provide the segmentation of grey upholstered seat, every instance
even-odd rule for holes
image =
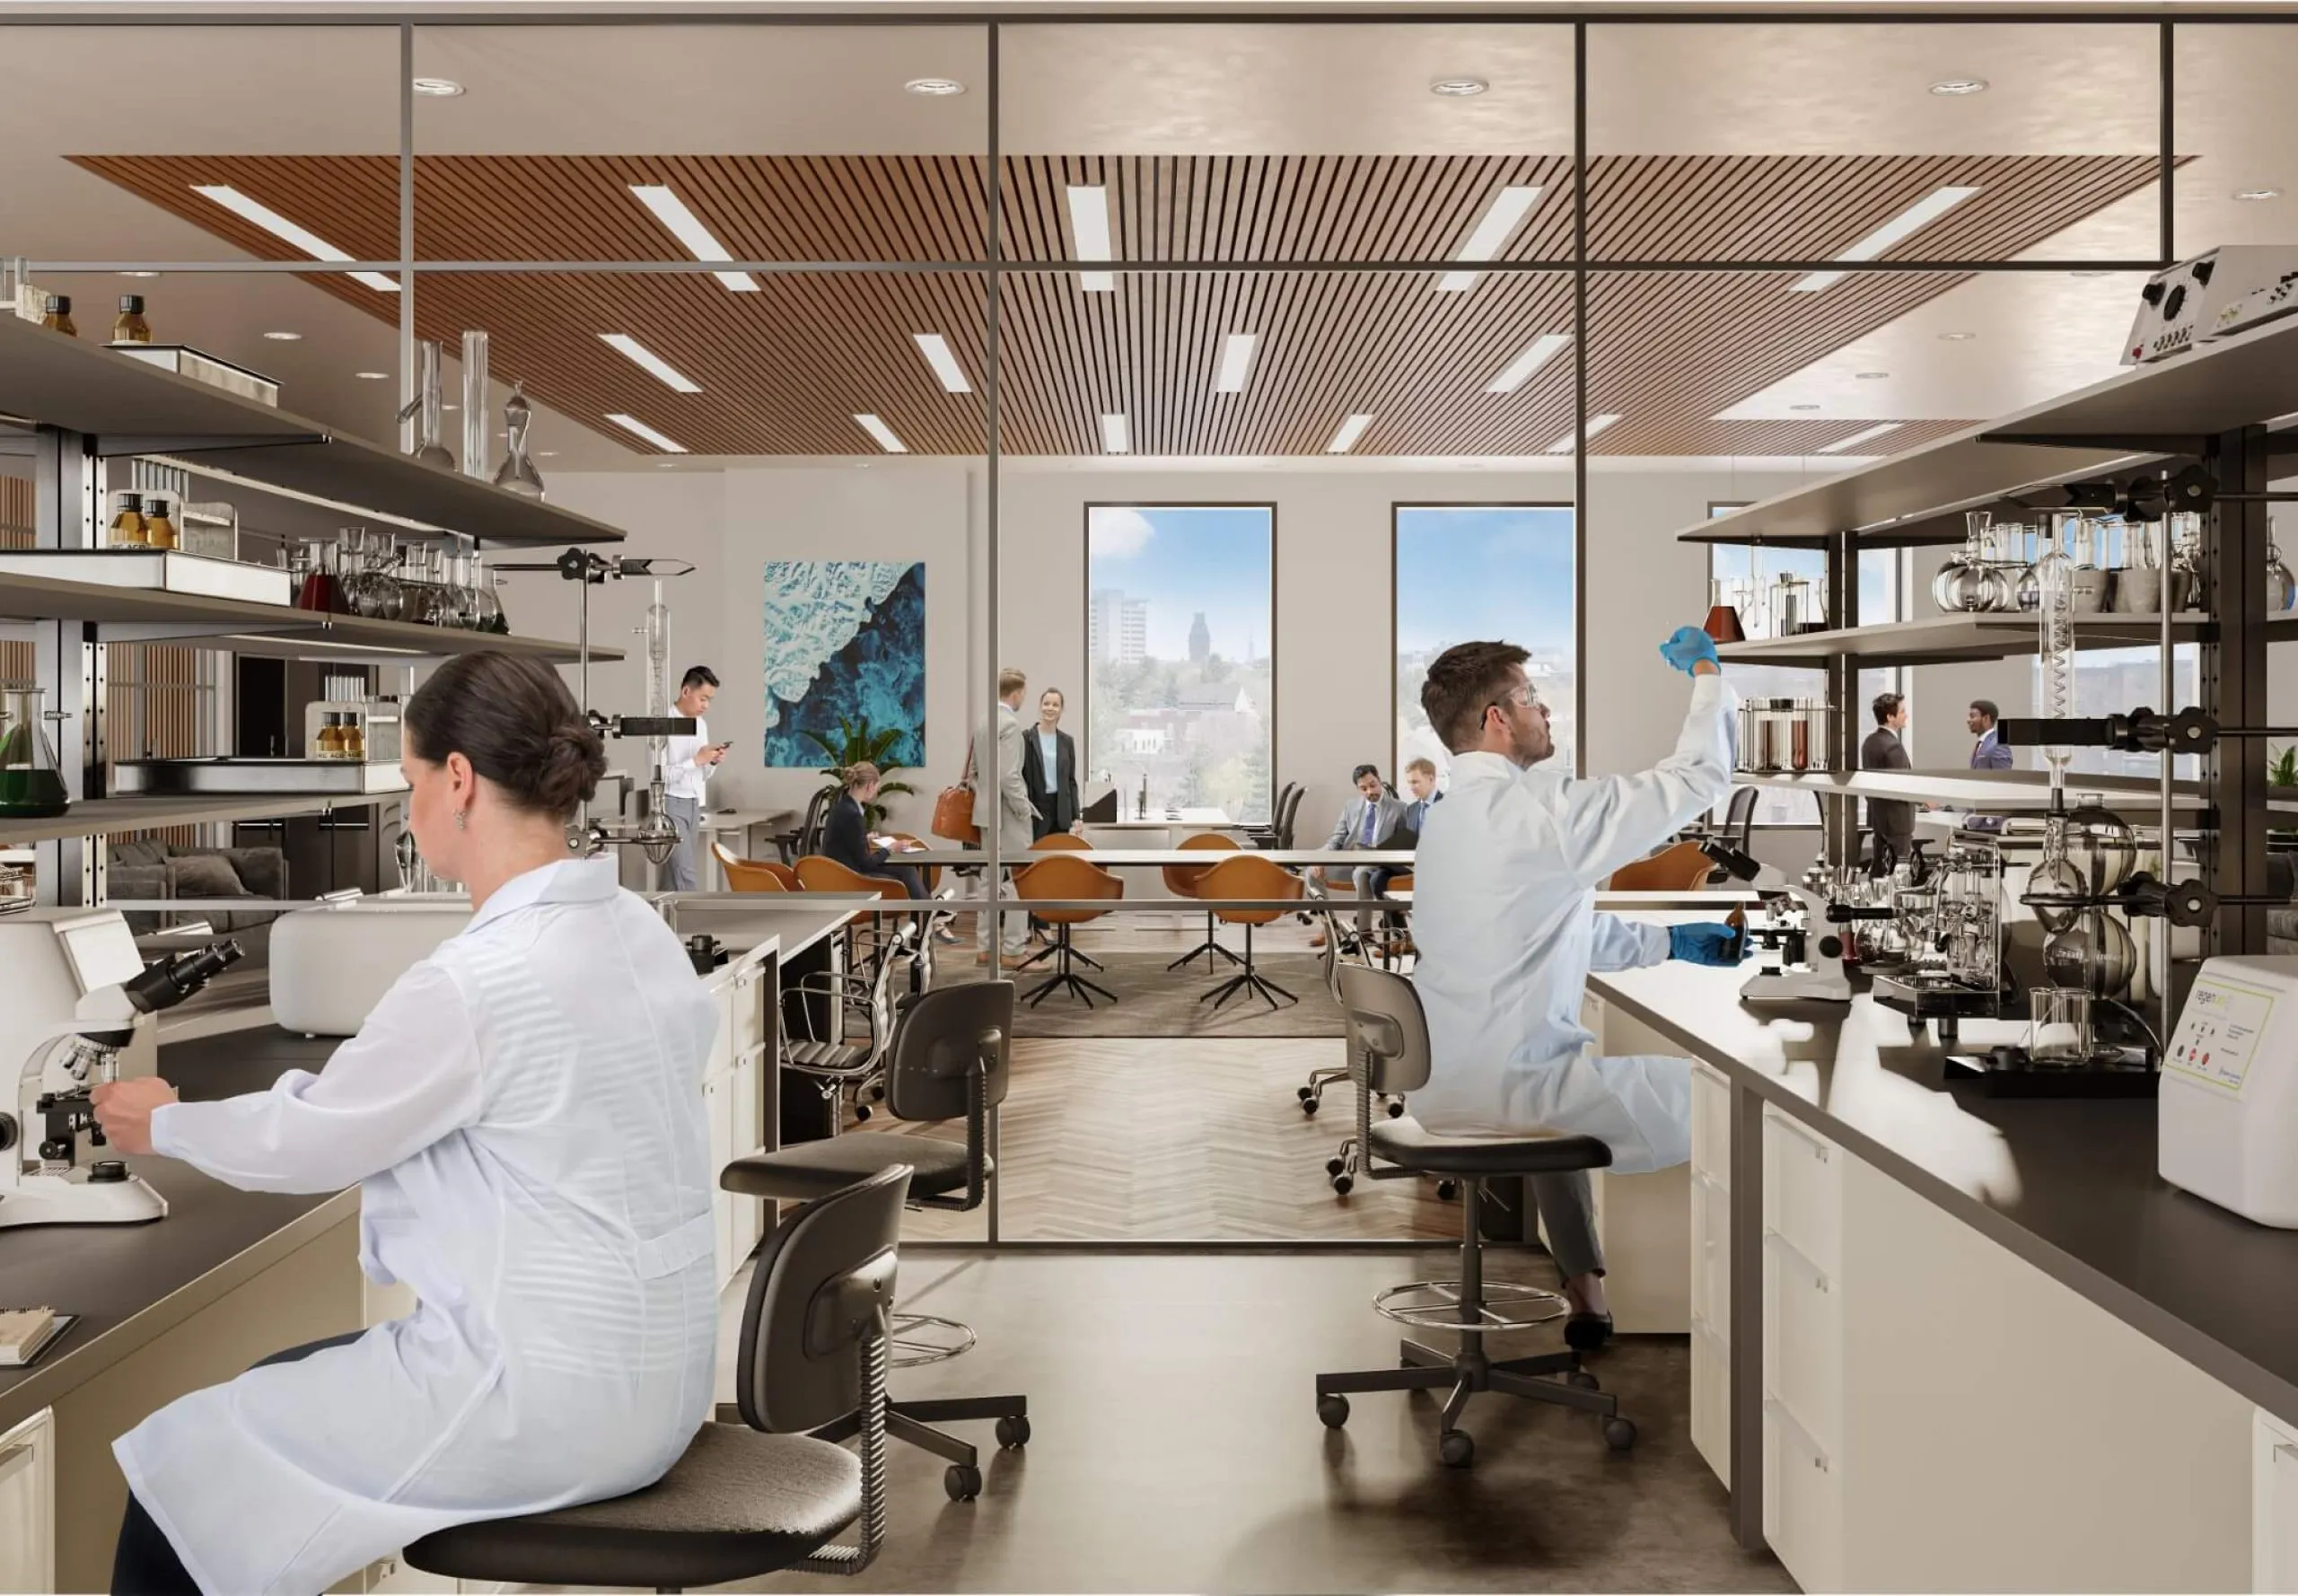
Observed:
[[[860,1463],[847,1449],[804,1436],[765,1434],[743,1425],[706,1422],[681,1459],[654,1485],[626,1495],[562,1510],[464,1525],[435,1533],[417,1543],[425,1564],[452,1567],[459,1578],[526,1583],[692,1588],[741,1580],[797,1562],[855,1521],[862,1507]]]
[[[724,1189],[757,1197],[803,1201],[833,1192],[898,1162],[908,1164],[913,1171],[908,1189],[913,1197],[934,1197],[963,1188],[967,1183],[967,1145],[934,1136],[856,1131],[735,1159],[721,1171],[721,1184]],[[985,1173],[991,1162],[985,1155]]]
[[[1407,1170],[1442,1175],[1537,1175],[1606,1167],[1612,1162],[1609,1146],[1597,1138],[1566,1135],[1503,1138],[1463,1138],[1434,1136],[1409,1116],[1371,1123],[1369,1138],[1372,1153]]]
[[[791,1064],[801,1067],[840,1071],[855,1068],[866,1060],[871,1053],[870,1048],[838,1042],[794,1039],[785,1045],[786,1057]]]

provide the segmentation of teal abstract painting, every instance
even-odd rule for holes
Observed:
[[[925,569],[923,562],[768,561],[764,566],[764,675],[766,693],[764,763],[767,767],[813,768],[821,764],[821,750],[805,733],[811,730],[836,737],[841,719],[902,732],[890,754],[899,764],[916,768],[925,763]]]

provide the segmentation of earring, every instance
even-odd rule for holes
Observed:
[[[468,811],[464,810],[457,810],[454,814],[454,825],[459,831],[466,829],[467,824]]]

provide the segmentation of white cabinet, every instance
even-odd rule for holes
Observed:
[[[44,1409],[0,1436],[0,1592],[48,1593],[56,1591],[55,1547],[55,1436],[53,1410]]]
[[[708,1138],[709,1167],[714,1172],[724,1169],[733,1158],[733,1085],[731,1073],[703,1083]],[[755,1200],[714,1188],[713,1201],[715,1227],[715,1259],[718,1281],[722,1287],[730,1280],[742,1259],[734,1250],[734,1213],[738,1205],[755,1206]]]
[[[1844,1583],[1844,1426],[1842,1414],[1844,1329],[1838,1270],[1841,1249],[1843,1153],[1832,1142],[1775,1106],[1767,1103],[1762,1113],[1763,1215],[1763,1433],[1765,1534],[1782,1563],[1806,1590],[1838,1590]]]
[[[2287,1426],[2262,1410],[2254,1413],[2252,1426],[2252,1589],[2259,1592],[2298,1592],[2298,1427]]]
[[[1726,1077],[1708,1065],[1695,1062],[1691,1080],[1691,1157],[1688,1186],[1689,1226],[1690,1433],[1694,1445],[1727,1488],[1731,1482],[1731,1416],[1730,1342],[1731,1276],[1730,1219],[1731,1087]]]

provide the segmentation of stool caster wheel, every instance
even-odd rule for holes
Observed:
[[[952,1465],[945,1469],[943,1479],[945,1493],[952,1502],[969,1502],[978,1497],[983,1486],[983,1477],[978,1468],[964,1465]]]
[[[1608,1448],[1614,1451],[1625,1451],[1632,1448],[1637,1436],[1636,1425],[1627,1418],[1615,1416],[1605,1421],[1603,1427],[1603,1439]]]
[[[1439,1180],[1436,1188],[1436,1195],[1440,1200],[1452,1201],[1457,1198],[1459,1189],[1457,1181],[1450,1179]]]
[[[1325,1166],[1328,1176],[1337,1177],[1346,1171],[1346,1162],[1344,1156],[1335,1156],[1328,1161]]]
[[[1572,1370],[1566,1374],[1566,1382],[1569,1385],[1582,1390],[1601,1390],[1599,1379],[1595,1374],[1584,1370]]]
[[[873,1116],[873,1109],[866,1104],[857,1103],[854,1109],[854,1118],[856,1124],[867,1122]]]
[[[1390,1101],[1387,1109],[1388,1118],[1398,1118],[1403,1116],[1406,1105],[1402,1100]]]
[[[1463,1430],[1447,1430],[1441,1434],[1439,1440],[1439,1460],[1444,1467],[1458,1469],[1469,1467],[1473,1462],[1475,1448],[1472,1437]]]
[[[1305,1103],[1313,1101],[1315,1096],[1314,1089],[1308,1086],[1302,1086],[1296,1090],[1296,1095],[1300,1101]]]
[[[1354,1183],[1353,1176],[1346,1173],[1341,1173],[1332,1177],[1330,1183],[1333,1189],[1337,1195],[1346,1196],[1352,1190]]]
[[[1304,1095],[1301,1103],[1302,1110],[1305,1115],[1313,1118],[1319,1110],[1320,1105],[1315,1098]]]
[[[1318,1416],[1327,1428],[1337,1430],[1344,1426],[1350,1414],[1350,1406],[1345,1395],[1329,1394],[1319,1397],[1317,1403]]]
[[[1026,1416],[1007,1416],[998,1418],[995,1429],[996,1438],[1001,1448],[1014,1449],[1025,1447],[1032,1436],[1030,1421]]]

